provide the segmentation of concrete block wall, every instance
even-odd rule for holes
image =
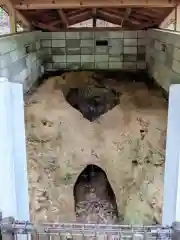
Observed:
[[[41,62],[42,56],[40,40],[41,34],[40,32],[27,32],[23,33],[14,35],[9,35],[0,37],[0,77],[4,77],[8,78],[12,82],[19,82],[23,84],[24,90],[26,93],[29,89],[38,78],[43,75],[42,60]]]
[[[156,80],[158,84],[168,92],[169,90],[169,86],[172,84],[180,83],[180,33],[166,30],[162,30],[156,29],[154,30],[149,30],[147,31],[147,35],[149,40],[149,44],[147,46],[146,51],[146,55],[147,67],[149,75]]]
[[[43,50],[43,54],[44,64],[45,70],[49,71],[63,69],[124,69],[131,70],[142,69],[146,69],[145,52],[147,41],[146,35],[146,31],[99,31],[95,32],[60,32],[46,33],[48,32],[41,33],[41,45]]]

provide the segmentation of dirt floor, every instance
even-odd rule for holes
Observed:
[[[105,173],[109,183],[114,193],[117,205],[118,215],[118,220],[122,223],[139,223],[149,224],[161,222],[161,216],[163,189],[164,158],[165,148],[167,116],[167,101],[163,98],[160,89],[150,88],[143,82],[136,82],[133,75],[123,76],[117,73],[114,77],[99,77],[104,79],[105,85],[115,90],[119,93],[119,103],[111,109],[92,122],[83,117],[81,112],[71,106],[65,99],[70,88],[74,87],[78,88],[88,85],[93,85],[95,82],[92,72],[74,72],[66,73],[58,77],[52,77],[47,80],[31,95],[25,100],[25,111],[26,131],[28,158],[29,187],[31,220],[35,222],[50,221],[82,221],[77,218],[77,203],[75,207],[74,188],[76,181],[81,173],[90,163],[100,167]],[[108,210],[112,208],[112,204],[102,202],[107,199],[99,199],[99,204],[107,206]],[[108,218],[101,215],[103,222],[108,222]],[[87,203],[86,206],[80,206],[81,210],[87,208]],[[96,186],[90,191],[96,191]],[[94,218],[96,222],[101,221]],[[109,222],[113,222],[112,217]],[[81,204],[84,200],[85,199],[81,199]],[[86,222],[90,221],[86,218]]]

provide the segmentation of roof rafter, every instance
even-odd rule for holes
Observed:
[[[63,10],[61,9],[60,9],[56,11],[58,12],[58,13],[63,22],[65,27],[67,28],[69,24],[68,18],[66,16]]]

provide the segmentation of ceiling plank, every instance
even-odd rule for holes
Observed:
[[[12,0],[1,0],[0,4],[1,6],[1,4],[5,6],[5,9],[6,7],[9,14],[10,15],[14,14],[14,10],[15,12],[16,18],[20,23],[21,24],[29,30],[31,29],[31,24],[24,16],[20,11],[16,10],[15,9],[11,1]]]
[[[144,7],[152,7],[156,8],[161,7],[167,8],[165,7],[175,7],[179,0],[170,0],[172,1],[167,0],[161,1],[163,0],[156,0],[158,1],[150,0],[138,0],[140,1],[134,0],[113,0],[109,1],[99,0],[53,0],[55,1],[49,0],[44,1],[42,0],[25,0],[27,1],[22,1],[18,4],[15,5],[16,9],[22,10],[35,9],[49,9],[76,8],[96,8],[101,7],[99,8],[106,7],[116,7],[123,8]]]
[[[68,27],[69,23],[68,19],[62,9],[61,9],[57,10],[57,11],[63,22],[66,29]]]

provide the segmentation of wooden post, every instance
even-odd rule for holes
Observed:
[[[96,28],[96,18],[97,10],[98,9],[94,8],[92,10],[93,24],[93,28]]]
[[[17,31],[17,24],[16,17],[16,13],[14,9],[11,10],[13,11],[9,11],[9,15],[10,29],[11,34],[12,33],[16,33]]]
[[[175,12],[175,31],[180,31],[180,5],[178,5],[177,7],[176,5]]]

